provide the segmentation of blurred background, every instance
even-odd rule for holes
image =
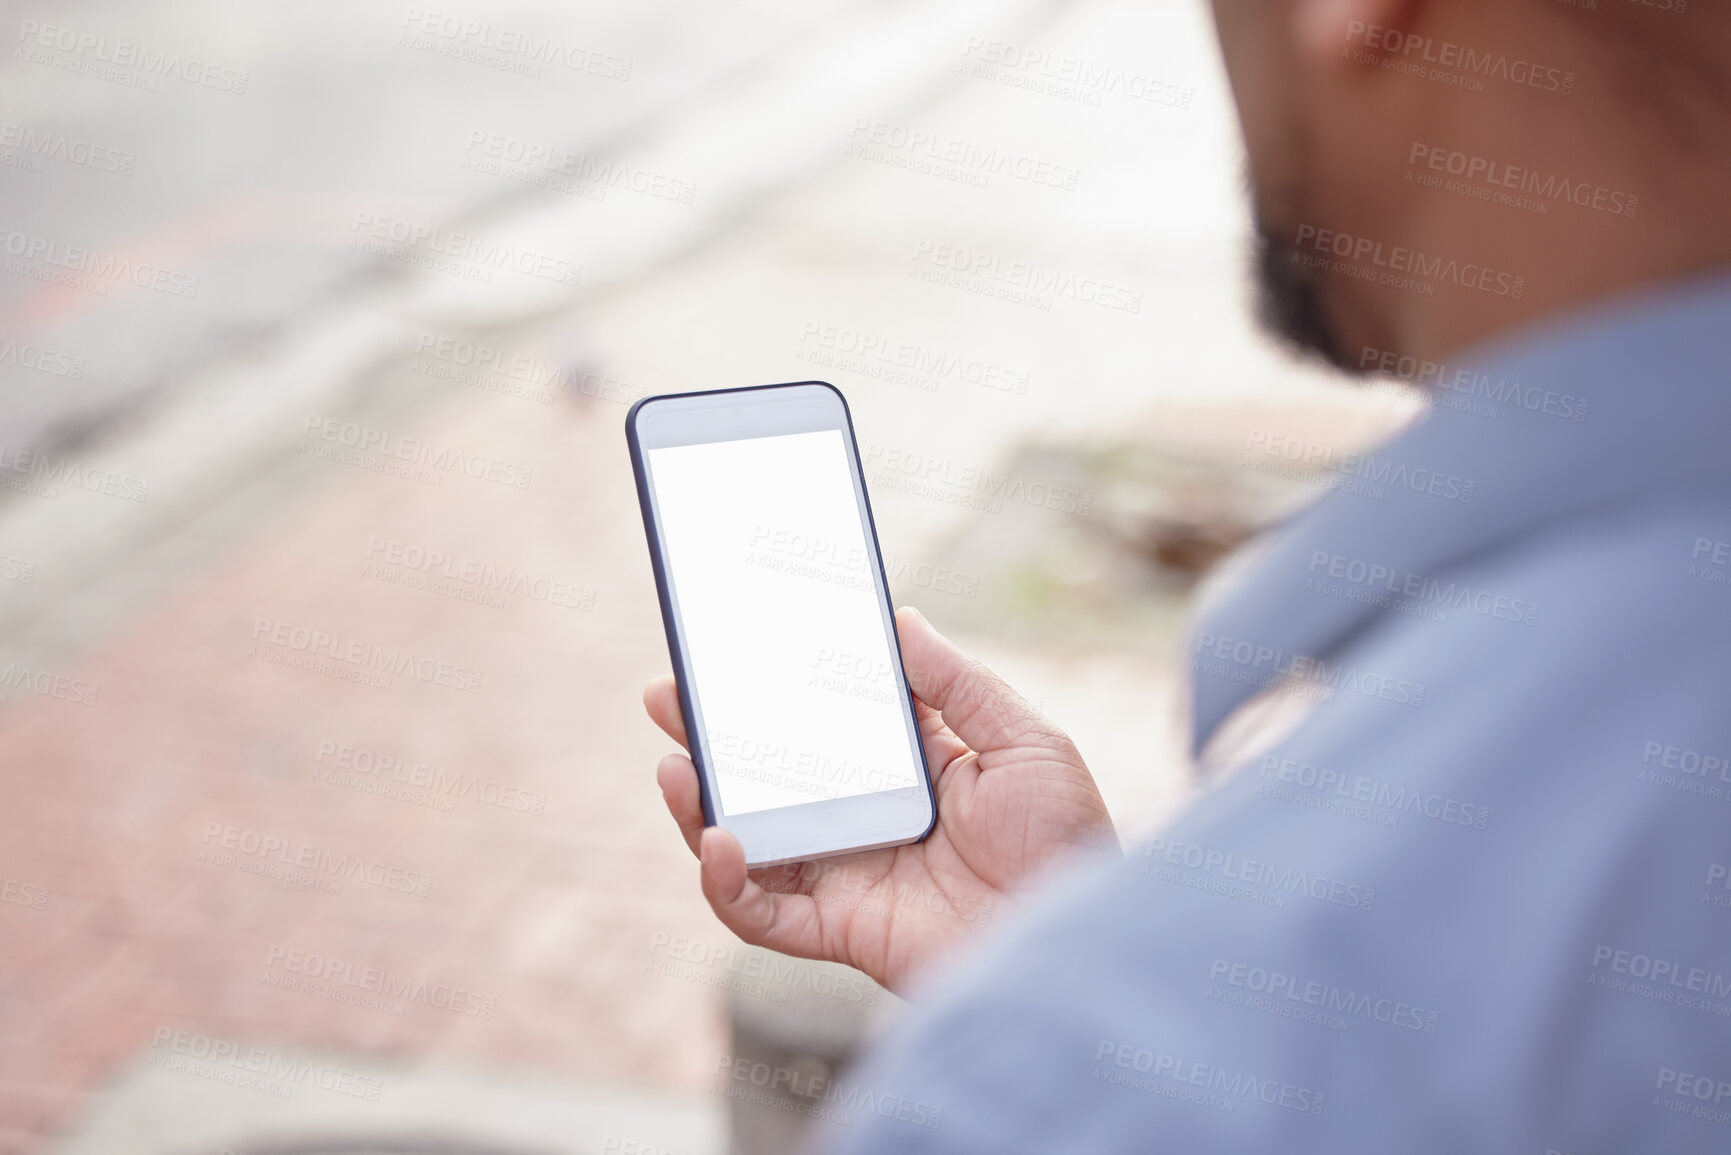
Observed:
[[[668,664],[621,428],[627,405],[649,393],[824,378],[850,398],[894,593],[987,661],[1078,740],[1127,839],[1154,829],[1186,797],[1183,624],[1198,577],[1249,533],[1324,492],[1332,478],[1301,467],[1381,438],[1416,411],[1398,384],[1351,388],[1291,361],[1254,331],[1246,270],[1249,232],[1235,122],[1203,0],[473,0],[451,5],[74,1],[7,5],[0,110],[0,1149],[7,1152],[781,1152],[812,1122],[809,1091],[897,1013],[897,1001],[857,976],[746,950],[709,915],[652,777],[669,744],[641,714],[641,685]],[[757,1064],[779,1073],[776,1095],[754,1095]]]

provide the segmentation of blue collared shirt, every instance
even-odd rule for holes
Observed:
[[[1273,534],[1251,566],[1205,614],[1192,641],[1198,750],[1237,712],[1284,704],[1285,732],[1224,773],[1159,837],[1117,861],[1073,874],[944,981],[854,1078],[870,1097],[830,1139],[841,1152],[1204,1152],[1601,1153],[1731,1151],[1731,278],[1709,278],[1587,309],[1481,348],[1445,368],[1429,413],[1380,451],[1335,460],[1337,489]]]

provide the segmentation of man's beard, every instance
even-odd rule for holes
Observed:
[[[1327,316],[1314,270],[1300,258],[1297,247],[1281,238],[1292,235],[1292,229],[1278,229],[1258,213],[1256,227],[1257,318],[1266,331],[1302,352],[1314,353],[1338,368],[1356,372],[1356,367],[1343,354],[1340,341]]]

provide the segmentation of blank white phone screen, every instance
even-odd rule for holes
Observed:
[[[883,791],[914,792],[920,781],[898,695],[896,666],[879,606],[876,567],[868,546],[841,430],[828,430],[648,450],[647,454],[669,571],[723,811],[737,814]]]

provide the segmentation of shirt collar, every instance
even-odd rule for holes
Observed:
[[[1723,485],[1731,473],[1731,272],[1589,306],[1471,350],[1444,366],[1426,414],[1383,447],[1361,454],[1328,454],[1334,491],[1275,530],[1260,546],[1262,554],[1205,609],[1197,636],[1326,660],[1388,609],[1355,601],[1306,595],[1305,582],[1326,556],[1425,576],[1578,511],[1654,491]],[[1257,680],[1197,673],[1194,677],[1194,746],[1198,751],[1219,723],[1260,688]]]

